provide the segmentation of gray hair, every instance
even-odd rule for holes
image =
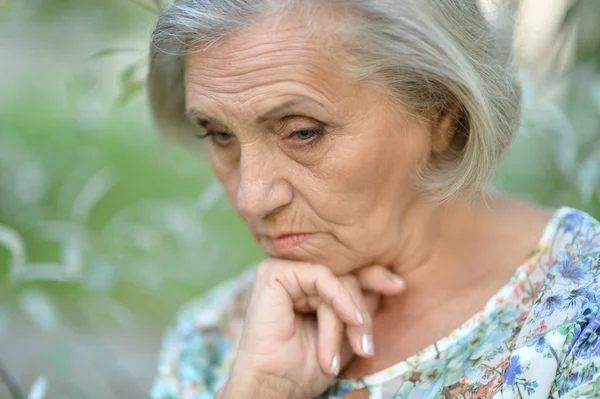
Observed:
[[[186,50],[199,44],[210,46],[235,31],[254,23],[260,17],[288,8],[306,5],[337,6],[336,16],[343,9],[353,20],[348,30],[353,37],[344,41],[356,64],[355,78],[373,84],[408,107],[412,115],[422,117],[435,109],[438,113],[459,110],[455,133],[448,149],[441,154],[434,154],[428,166],[419,173],[422,186],[441,201],[458,194],[476,195],[482,192],[485,184],[520,123],[520,92],[511,62],[512,30],[504,24],[504,29],[494,28],[483,14],[475,0],[177,0],[159,16],[151,41],[148,85],[151,107],[155,121],[161,131],[180,137],[190,136],[191,123],[185,118],[184,57]]]

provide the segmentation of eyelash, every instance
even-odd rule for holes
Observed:
[[[298,139],[302,142],[307,144],[312,143],[316,140],[315,137],[319,137],[325,134],[324,128],[318,128],[314,129],[304,129],[295,131],[287,137],[291,139],[302,133],[311,133],[313,134],[310,138],[306,139]],[[223,140],[223,136],[227,136],[227,140],[232,139],[233,135],[229,133],[216,131],[208,131],[201,135],[197,135],[197,138],[203,140],[207,138],[212,137],[215,144],[222,147],[226,147],[228,143],[219,142],[214,138],[220,136]]]
[[[227,139],[228,140],[232,137],[234,136],[230,134],[225,132],[213,131],[208,131],[204,134],[198,135],[196,137],[202,140],[203,140],[207,138],[212,137],[212,142],[221,147],[225,147],[228,143],[221,143],[216,141],[215,137],[220,135],[221,136],[228,136]]]
[[[321,127],[322,128],[310,129],[305,129],[294,131],[288,138],[292,139],[302,133],[311,133],[313,134],[310,138],[306,139],[298,139],[302,142],[309,143],[311,143],[316,140],[316,137],[323,136],[325,132],[323,128]]]

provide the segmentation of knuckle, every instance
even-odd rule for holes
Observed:
[[[360,285],[359,278],[353,275],[349,275],[342,277],[342,280],[345,285],[351,288],[356,288],[360,287]]]
[[[315,266],[314,264],[314,269],[318,276],[322,278],[335,278],[335,276],[331,270],[331,269],[326,266],[318,264],[316,264]]]
[[[311,296],[307,298],[307,300],[308,306],[312,309],[318,309],[322,304],[322,300],[320,297],[316,296]]]

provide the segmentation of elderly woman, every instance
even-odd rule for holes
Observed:
[[[569,208],[548,210],[485,191],[485,182],[519,125],[519,92],[509,60],[508,35],[493,31],[474,0],[178,0],[161,15],[152,38],[149,88],[154,117],[161,130],[189,145],[204,139],[212,166],[233,205],[267,255],[257,268],[219,286],[183,310],[166,337],[152,398],[550,398],[600,398],[600,224],[589,215]]]

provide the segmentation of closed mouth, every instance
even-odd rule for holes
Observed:
[[[276,256],[284,255],[292,252],[303,244],[309,239],[311,234],[305,233],[293,233],[291,234],[262,235],[260,237],[260,241],[264,249],[269,253]]]

